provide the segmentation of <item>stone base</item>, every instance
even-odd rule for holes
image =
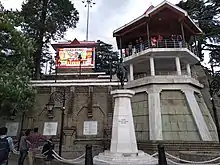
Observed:
[[[138,151],[138,153],[136,154],[126,154],[116,153],[112,153],[109,151],[105,151],[104,153],[100,153],[99,155],[94,157],[93,159],[94,161],[94,165],[111,165],[109,164],[118,165],[152,165],[156,165],[158,164],[158,160],[155,158],[147,154],[142,151]]]

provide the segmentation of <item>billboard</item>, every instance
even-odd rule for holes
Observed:
[[[61,48],[57,50],[59,51],[58,52],[59,58],[57,62],[57,67],[60,68],[80,68],[78,67],[85,68],[94,68],[95,66],[94,62],[95,60],[95,48]],[[80,56],[81,58],[81,59],[79,58]]]

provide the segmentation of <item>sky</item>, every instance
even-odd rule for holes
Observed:
[[[157,5],[164,0],[92,0],[96,3],[90,10],[89,33],[89,40],[94,41],[101,40],[108,43],[112,44],[116,49],[116,41],[113,37],[113,31],[143,14],[150,5]],[[79,12],[79,16],[80,18],[76,29],[70,29],[66,32],[65,39],[68,40],[72,40],[76,38],[81,41],[86,39],[86,28],[87,8],[85,8],[85,4],[82,3],[82,0],[71,0],[75,7]],[[3,4],[6,9],[20,9],[22,4],[23,0],[0,0]],[[176,4],[181,0],[169,0],[169,2]]]
[[[116,45],[116,41],[113,37],[113,31],[129,22],[143,14],[147,10],[150,5],[154,5],[155,6],[164,1],[162,0],[93,0],[94,3],[97,3],[90,8],[89,33],[89,40],[94,41],[101,40],[105,42],[113,45],[114,49],[117,49]],[[67,31],[63,41],[66,40],[72,40],[76,38],[81,41],[86,40],[86,28],[87,8],[85,8],[85,4],[82,3],[82,0],[71,0],[75,7],[79,13],[79,21],[75,29],[70,29]],[[21,5],[24,0],[0,0],[3,4],[6,9],[21,9]],[[175,5],[181,0],[167,0]],[[208,58],[207,56],[204,58]]]

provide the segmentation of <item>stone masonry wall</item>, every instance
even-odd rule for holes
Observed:
[[[146,92],[144,93],[138,93],[133,96],[132,101],[132,106],[134,121],[135,130],[136,134],[136,137],[138,141],[143,141],[149,140],[149,119],[148,102],[148,97]]]
[[[166,140],[170,140],[199,141],[200,137],[190,109],[189,108],[186,100],[184,94],[180,91],[162,91],[161,94],[161,107],[162,119],[163,139]]]

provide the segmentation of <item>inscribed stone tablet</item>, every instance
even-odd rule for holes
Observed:
[[[84,121],[84,124],[83,135],[97,135],[97,124],[98,126],[97,121]]]
[[[45,122],[44,124],[44,128],[43,135],[46,136],[52,136],[57,135],[57,130],[58,122]]]
[[[19,127],[19,123],[17,122],[9,122],[5,124],[7,125],[6,126],[8,130],[7,136],[12,136],[10,137],[17,136],[18,131]]]

